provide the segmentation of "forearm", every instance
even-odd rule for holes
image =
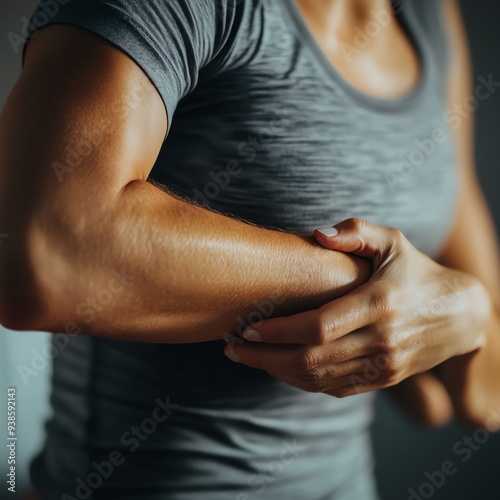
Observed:
[[[280,315],[317,307],[349,291],[368,279],[371,269],[366,261],[321,248],[311,238],[259,228],[179,200],[147,182],[136,181],[128,184],[105,208],[86,206],[70,207],[63,218],[56,210],[49,210],[36,221],[30,236],[30,266],[37,271],[34,285],[42,302],[35,320],[30,319],[26,327],[57,332],[76,322],[83,333],[145,341],[172,342],[198,342],[222,337],[225,332],[233,333],[241,322],[257,309],[260,302],[267,301],[266,314]],[[5,272],[13,274],[12,282],[20,275],[14,261],[6,263]],[[130,276],[125,281],[116,283],[117,272]],[[10,307],[25,307],[21,300]]]
[[[483,345],[469,354],[452,358],[439,367],[442,378],[451,397],[458,417],[473,425],[483,425],[490,414],[491,409],[497,410],[500,406],[500,282],[500,267],[498,259],[499,252],[494,225],[476,178],[468,177],[464,182],[467,186],[467,190],[463,190],[455,227],[440,259],[440,263],[448,267],[460,270],[478,280],[482,293],[466,301],[465,308],[469,307],[468,315],[472,322],[475,317],[482,317],[482,328],[468,328],[473,335],[484,335]]]
[[[454,127],[454,137],[459,170],[459,197],[454,227],[440,257],[441,263],[448,267],[461,270],[480,280],[488,290],[488,298],[492,305],[486,327],[483,346],[466,355],[452,358],[439,366],[443,381],[453,401],[457,415],[463,420],[475,426],[484,426],[488,421],[491,409],[496,412],[500,409],[500,271],[499,250],[495,227],[476,173],[474,154],[474,113],[462,120],[459,127]],[[458,3],[454,1],[445,1],[443,5],[451,51],[448,80],[449,110],[462,103],[475,92],[472,86],[472,69],[465,30]],[[476,312],[471,310],[471,318]]]

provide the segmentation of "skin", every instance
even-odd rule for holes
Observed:
[[[80,333],[142,341],[185,343],[221,339],[224,332],[235,332],[239,315],[245,317],[256,309],[256,303],[276,297],[274,314],[287,314],[316,307],[344,294],[368,279],[372,266],[365,260],[320,248],[311,237],[263,229],[187,203],[146,180],[162,144],[167,125],[165,109],[155,88],[130,58],[92,34],[76,28],[58,25],[42,29],[28,47],[24,70],[0,117],[0,200],[0,226],[9,236],[2,245],[0,257],[0,322],[11,329],[32,329],[53,332],[74,330],[76,321]],[[95,302],[100,292],[122,288],[104,308]],[[75,167],[65,172],[61,180],[52,169],[54,160]],[[131,277],[125,285],[116,282],[116,271]],[[68,147],[82,151],[81,157],[68,156]],[[81,314],[90,308],[95,315]]]
[[[371,225],[365,221],[349,220],[337,225],[339,235],[327,237],[317,230],[314,237],[325,247],[368,258],[372,261],[374,272],[368,283],[320,308],[286,318],[274,318],[248,329],[244,335],[250,342],[228,346],[226,353],[230,358],[256,368],[265,369],[274,376],[303,389],[342,397],[401,384],[394,394],[408,408],[410,389],[421,407],[415,416],[436,423],[445,423],[451,415],[452,408],[461,419],[474,426],[483,426],[491,430],[499,427],[489,413],[500,408],[500,392],[497,382],[500,376],[500,275],[499,250],[492,221],[476,177],[473,156],[473,122],[467,117],[455,132],[455,140],[460,166],[460,197],[453,230],[436,263],[416,250],[398,230]],[[448,0],[445,5],[449,33],[454,51],[450,72],[449,95],[451,109],[473,93],[470,83],[470,66],[464,32],[457,5]],[[439,379],[428,371],[438,366]],[[416,410],[417,404],[410,404],[410,410]]]
[[[87,33],[64,25],[43,29],[29,45],[25,69],[0,118],[0,226],[9,236],[0,254],[0,320],[6,327],[60,332],[78,318],[78,306],[110,286],[111,270],[124,270],[135,277],[89,324],[78,323],[82,333],[135,340],[173,343],[212,340],[236,328],[236,318],[255,310],[255,303],[274,297],[287,298],[274,309],[275,316],[296,315],[273,319],[257,327],[262,342],[234,346],[226,353],[303,389],[326,392],[339,396],[400,384],[407,399],[424,401],[413,415],[430,424],[447,420],[452,405],[464,421],[484,424],[487,407],[500,401],[490,375],[499,370],[498,325],[496,279],[498,263],[493,229],[475,180],[471,158],[461,160],[462,190],[459,215],[474,213],[482,219],[473,232],[458,222],[438,264],[415,250],[397,230],[377,227],[353,219],[341,224],[339,237],[325,239],[316,233],[320,246],[310,237],[265,230],[192,205],[147,182],[167,127],[165,111],[158,94],[134,63],[116,49]],[[346,79],[360,89],[386,98],[405,94],[418,81],[419,69],[415,54],[395,22],[356,59],[342,69],[338,51],[329,51],[332,37],[324,38],[329,26],[338,26],[338,38],[370,18],[366,7],[388,3],[312,1],[304,15],[319,43]],[[67,145],[76,148],[97,130],[105,130],[104,137],[60,183],[51,166],[54,159],[65,159]],[[389,362],[375,379],[355,386],[343,382],[360,368],[358,355],[376,360],[380,354]],[[431,316],[414,310],[408,297],[418,294],[420,305],[430,311],[436,298],[455,296],[448,283],[460,286],[465,313],[453,302]],[[465,84],[455,84],[450,95],[457,101],[469,94]],[[362,72],[370,59],[374,88],[367,88]],[[472,152],[470,126],[464,124],[461,130]],[[119,113],[110,115],[110,103],[126,103]],[[344,28],[334,24],[341,6],[344,11]],[[426,371],[440,365],[440,379]],[[479,249],[485,265],[476,263],[475,251]],[[388,59],[387,47],[401,47]],[[138,87],[141,103],[134,107]],[[454,71],[463,65],[455,60]]]
[[[297,0],[296,3],[313,37],[331,63],[347,82],[362,92],[378,97],[390,99],[401,96],[415,87],[420,75],[420,66],[417,55],[399,23],[395,21],[390,0]],[[368,36],[366,41],[360,39],[360,33],[372,33],[369,25],[374,22],[380,29],[378,36]],[[382,17],[374,15],[382,12],[387,14],[387,21]]]

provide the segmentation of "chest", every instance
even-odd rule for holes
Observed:
[[[230,213],[260,225],[304,232],[351,217],[360,217],[381,225],[398,227],[422,250],[432,255],[437,251],[451,224],[456,198],[456,170],[451,133],[444,118],[445,104],[436,66],[427,58],[417,91],[408,98],[392,101],[370,98],[341,79],[299,39],[278,29],[270,23],[259,55],[248,65],[199,86],[179,107],[167,142],[153,171],[153,177],[185,195],[225,213]]]
[[[305,42],[310,44],[317,57],[322,58],[335,69],[341,78],[360,91],[373,96],[390,99],[403,95],[416,87],[421,76],[421,64],[416,46],[412,43],[401,15],[397,15],[389,4],[381,2],[369,9],[363,9],[362,13],[356,13],[356,9],[350,9],[339,3],[334,3],[330,7],[306,0],[290,0],[287,7],[289,11],[292,28],[302,32]]]

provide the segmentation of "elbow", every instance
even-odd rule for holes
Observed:
[[[429,428],[441,428],[449,424],[453,421],[454,415],[453,408],[447,405],[443,405],[442,407],[433,409],[433,410],[425,414],[420,415],[419,418],[417,416],[417,421],[419,424]]]
[[[10,280],[4,269],[2,272],[2,278],[0,286],[0,324],[7,329],[21,331],[46,330],[45,326],[46,320],[44,313],[43,315],[44,306],[36,290],[28,284],[31,281],[26,279],[26,271],[22,271],[18,268],[14,271],[9,269],[8,274],[16,274],[17,281]]]
[[[38,304],[34,304],[33,301],[23,297],[15,300],[11,298],[5,300],[2,294],[0,308],[0,323],[4,328],[15,331],[50,331],[49,326],[45,327],[45,319],[41,313]]]
[[[25,245],[15,242],[13,238],[0,252],[0,324],[9,330],[26,331],[50,331],[50,326],[52,319],[48,313],[50,309],[46,297],[49,296],[40,284],[39,276],[32,257],[33,253],[28,251]]]
[[[494,380],[494,374],[491,375],[493,383],[475,378],[468,379],[464,377],[460,381],[459,387],[453,387],[454,390],[452,395],[456,418],[463,425],[471,429],[484,429],[490,433],[495,432],[500,430],[500,390],[498,385]]]
[[[497,387],[493,393],[489,392],[484,392],[476,387],[473,391],[463,391],[454,397],[455,413],[458,421],[465,426],[472,429],[484,429],[490,432],[495,432],[500,430],[500,395]]]
[[[471,429],[483,429],[490,433],[492,433],[500,431],[500,402],[497,407],[493,406],[484,411],[473,411],[470,409],[457,409],[457,415],[458,421],[465,426]]]
[[[9,303],[6,307],[2,302],[0,310],[0,325],[9,330],[18,331],[45,331],[46,329],[40,326],[41,323],[36,315],[31,310],[24,312],[20,309],[13,308]]]

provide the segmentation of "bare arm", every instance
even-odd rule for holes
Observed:
[[[196,342],[220,338],[224,332],[234,332],[238,319],[254,310],[257,302],[277,297],[274,313],[281,314],[317,307],[366,281],[372,268],[364,260],[319,248],[311,238],[259,228],[187,203],[146,181],[159,151],[167,127],[165,110],[157,91],[141,71],[127,56],[92,34],[67,26],[46,27],[29,43],[24,70],[5,107],[0,120],[0,228],[9,235],[0,250],[0,322],[13,329],[36,329],[58,332],[78,324],[83,333],[145,341],[172,342]],[[111,301],[88,314],[98,294],[104,295],[111,290]],[[55,174],[54,162],[75,166]],[[68,157],[68,151],[81,151],[76,159]],[[125,273],[131,278],[119,280],[117,273]]]
[[[478,278],[488,290],[492,305],[485,345],[477,351],[468,355],[454,358],[441,365],[441,371],[444,382],[451,396],[458,415],[474,425],[487,426],[491,410],[496,413],[500,410],[500,250],[496,237],[495,228],[476,175],[474,160],[473,114],[462,120],[455,130],[455,139],[460,167],[460,196],[455,225],[450,238],[441,255],[440,262],[447,266],[464,271]],[[455,0],[445,0],[449,29],[455,52],[450,83],[451,105],[462,105],[467,97],[475,94],[471,84],[471,70],[465,33],[461,20],[458,6]]]
[[[495,235],[495,229],[476,175],[474,162],[473,119],[472,114],[454,125],[454,136],[460,172],[460,194],[453,230],[438,260],[442,265],[466,272],[478,278],[487,287],[494,305],[488,330],[488,341],[482,349],[469,355],[453,358],[438,367],[439,379],[431,372],[414,376],[388,390],[401,408],[413,418],[428,425],[441,425],[449,421],[455,412],[458,417],[475,425],[483,425],[488,417],[488,406],[497,411],[500,407],[500,392],[498,388],[500,357],[500,328],[498,309],[500,302],[500,273],[499,250]],[[442,0],[448,27],[452,55],[448,88],[450,110],[463,105],[466,99],[474,94],[471,82],[472,71],[465,32],[457,3],[453,0]]]

